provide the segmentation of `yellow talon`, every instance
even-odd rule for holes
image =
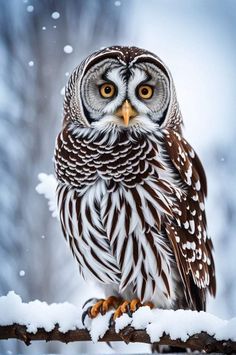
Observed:
[[[95,318],[99,313],[101,305],[103,304],[104,300],[102,300],[98,301],[95,305],[93,305],[90,311],[90,314],[91,318]]]
[[[130,311],[132,312],[134,312],[138,309],[141,304],[140,300],[138,299],[133,299],[130,303]]]

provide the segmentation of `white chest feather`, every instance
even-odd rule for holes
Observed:
[[[76,189],[68,189],[67,185],[59,185],[58,192],[58,199],[61,212],[61,221],[72,250],[80,264],[83,276],[92,277],[104,284],[110,284],[117,287],[121,295],[131,288],[134,295],[145,301],[151,301],[158,306],[165,307],[170,307],[176,296],[175,291],[177,277],[176,267],[168,240],[162,232],[162,224],[165,217],[172,214],[174,207],[174,195],[181,193],[178,187],[161,178],[157,179],[152,175],[131,189],[120,184],[115,190],[109,192],[107,181],[101,178],[83,192],[78,193]],[[169,174],[170,181],[171,172],[167,170],[165,176]]]

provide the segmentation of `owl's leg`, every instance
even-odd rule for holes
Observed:
[[[91,306],[90,306],[83,312],[82,316],[82,320],[83,324],[86,317],[87,316],[92,319],[96,317],[97,317],[98,314],[102,314],[103,316],[105,314],[112,308],[116,309],[121,303],[122,302],[121,298],[113,296],[111,296],[106,299],[90,299],[84,304],[83,309],[89,302],[94,301],[96,302]]]
[[[116,310],[113,315],[113,320],[117,319],[119,317],[123,314],[126,313],[131,317],[134,312],[139,308],[143,306],[149,306],[151,309],[155,307],[154,306],[152,302],[147,302],[141,303],[141,301],[137,298],[136,298],[129,301],[125,301],[121,304],[120,304]]]

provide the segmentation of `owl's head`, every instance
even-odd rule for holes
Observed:
[[[65,122],[72,121],[81,127],[100,128],[105,129],[111,126],[120,129],[138,128],[149,129],[155,129],[169,127],[178,129],[182,122],[180,111],[179,111],[172,78],[168,69],[158,57],[148,51],[134,47],[123,47],[118,46],[106,48],[91,55],[80,64],[73,72],[69,80],[66,91],[64,106]]]

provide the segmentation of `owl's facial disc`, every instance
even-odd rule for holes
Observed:
[[[162,122],[170,100],[169,87],[169,83],[167,78],[163,72],[153,64],[149,63],[138,63],[130,67],[121,63],[115,59],[105,59],[91,68],[85,75],[82,81],[81,88],[81,93],[85,114],[92,127],[101,127],[105,128],[108,125],[113,125],[121,127],[153,125],[159,126]]]

